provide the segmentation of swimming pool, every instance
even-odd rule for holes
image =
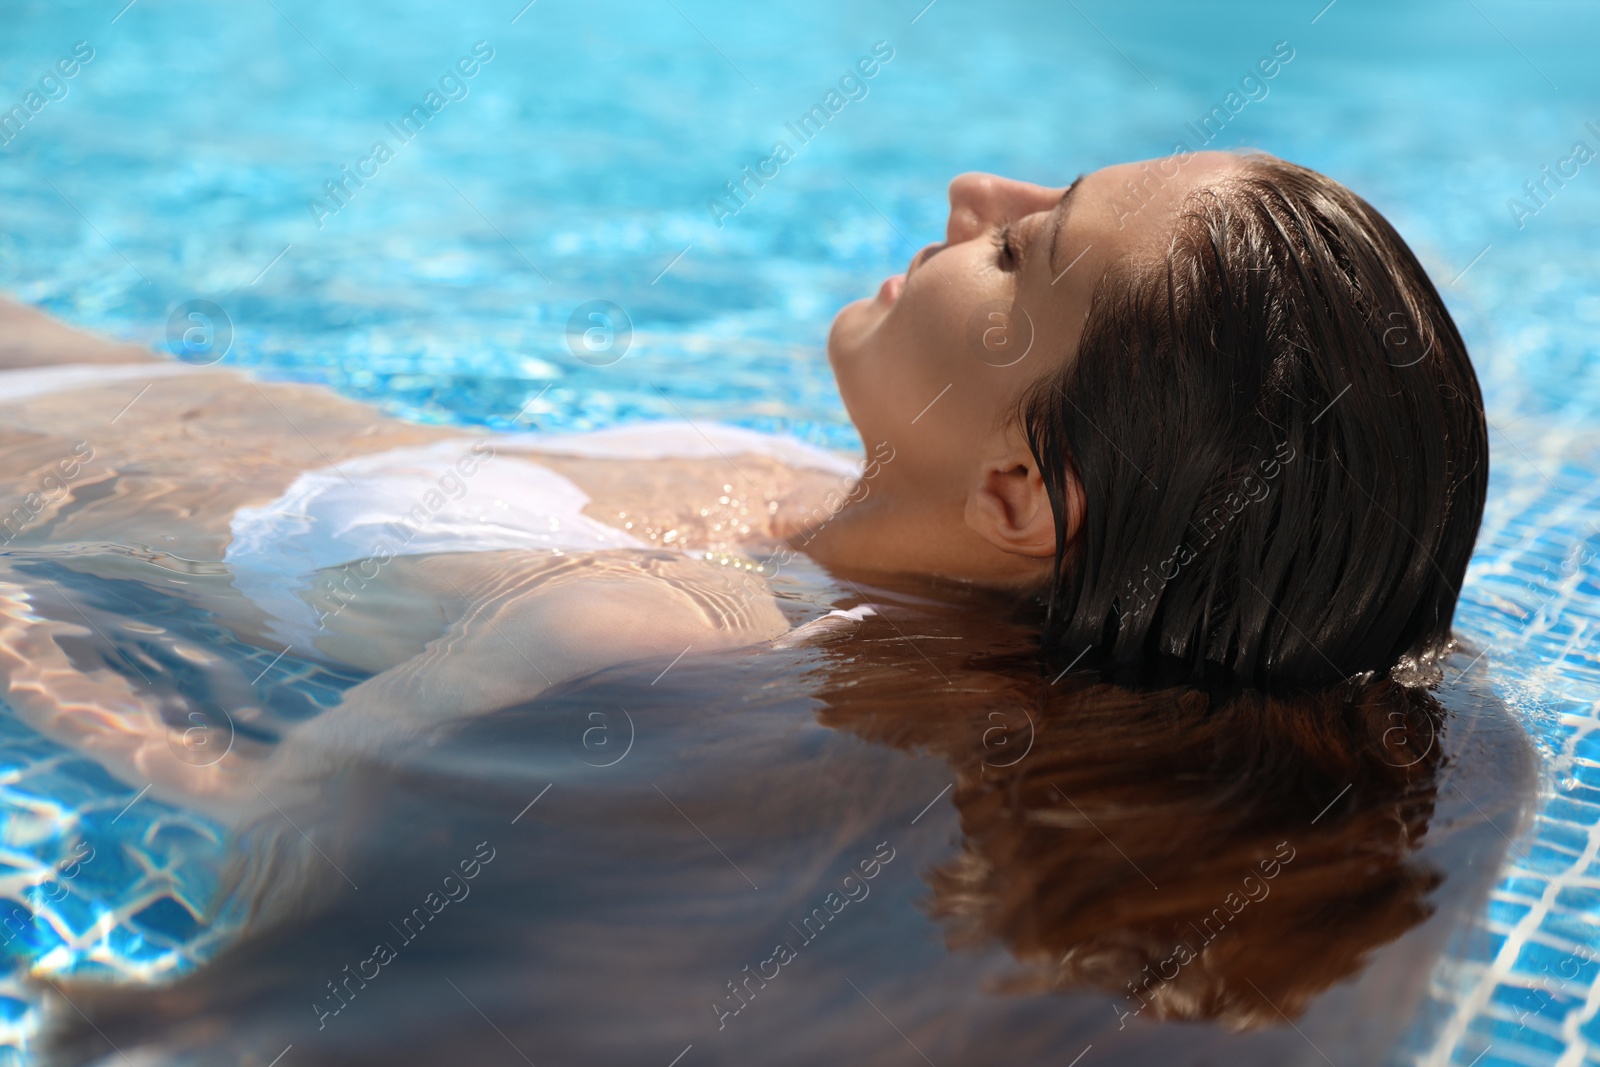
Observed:
[[[1165,154],[1208,121],[1213,146],[1255,145],[1327,172],[1369,198],[1400,227],[1442,287],[1475,356],[1494,429],[1495,466],[1488,513],[1456,626],[1485,656],[1497,691],[1521,713],[1545,753],[1545,800],[1461,960],[1439,969],[1434,1013],[1405,1053],[1425,1063],[1600,1063],[1600,935],[1594,869],[1600,841],[1600,755],[1593,633],[1600,620],[1595,263],[1600,171],[1573,152],[1578,141],[1600,151],[1595,73],[1586,53],[1600,19],[1578,0],[1525,7],[1490,2],[1239,4],[1215,13],[1179,6],[831,2],[786,12],[710,3],[404,3],[376,12],[277,0],[220,14],[199,3],[44,4],[15,5],[1,44],[0,110],[25,109],[0,135],[0,290],[82,325],[153,346],[183,340],[268,377],[325,383],[409,419],[498,429],[582,430],[649,418],[701,418],[789,432],[820,446],[858,448],[821,355],[830,316],[943,232],[943,184],[959,170],[986,169],[1057,184],[1110,161]],[[127,792],[6,723],[6,897],[56,868],[58,935],[29,949],[51,973],[167,974],[207,955],[205,821],[132,800]],[[80,866],[56,820],[68,808],[143,858],[117,867],[104,848]],[[20,1033],[30,1025],[26,1002],[8,999],[4,1019]],[[91,901],[120,900],[109,920]]]

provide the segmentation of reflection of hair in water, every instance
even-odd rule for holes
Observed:
[[[1443,711],[1427,692],[1382,679],[1290,699],[1248,692],[1219,702],[1196,690],[1139,691],[1069,677],[1040,699],[1020,670],[969,673],[953,687],[907,688],[903,671],[851,672],[851,687],[831,693],[825,722],[897,746],[932,750],[953,764],[963,839],[960,855],[932,871],[930,913],[943,921],[952,947],[974,947],[997,939],[1025,968],[1006,987],[1022,993],[1088,987],[1116,995],[1119,1016],[1213,1020],[1238,1029],[1270,1024],[1299,1015],[1317,994],[1358,969],[1369,951],[1398,937],[1430,914],[1428,896],[1442,877],[1410,859],[1433,812]],[[995,735],[994,708],[1009,707],[1006,738]]]

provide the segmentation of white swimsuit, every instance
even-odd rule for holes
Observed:
[[[860,465],[794,440],[733,427],[670,422],[646,424],[582,435],[520,434],[453,440],[377,453],[301,474],[281,497],[264,507],[239,509],[231,521],[232,540],[224,556],[236,586],[269,616],[268,634],[285,643],[306,649],[322,630],[321,611],[307,599],[317,572],[358,562],[361,577],[370,579],[390,556],[513,549],[567,552],[648,547],[626,532],[583,515],[590,498],[573,483],[529,456],[539,453],[614,459],[715,458],[746,453],[766,454],[793,466],[824,470],[847,478],[859,474]]]
[[[359,562],[370,579],[376,564],[393,556],[514,549],[566,552],[647,547],[627,533],[583,515],[590,498],[572,482],[532,458],[539,453],[611,459],[723,458],[745,453],[768,455],[791,466],[823,470],[847,478],[859,475],[861,464],[788,438],[727,426],[657,422],[586,434],[508,434],[450,440],[367,455],[301,474],[281,497],[262,507],[239,509],[231,519],[231,542],[224,555],[236,587],[268,614],[270,635],[305,651],[322,631],[321,612],[306,598],[319,571]],[[111,381],[149,379],[202,371],[180,362],[121,364],[65,364],[0,371],[0,406],[44,394]]]

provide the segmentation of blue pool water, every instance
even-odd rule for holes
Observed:
[[[943,233],[945,182],[975,168],[1056,184],[1107,163],[1168,153],[1214,107],[1230,116],[1211,147],[1257,146],[1341,178],[1395,221],[1440,284],[1474,352],[1494,430],[1491,502],[1456,622],[1542,749],[1543,799],[1473,937],[1438,969],[1431,1018],[1401,1055],[1425,1064],[1600,1064],[1600,383],[1600,165],[1574,159],[1577,141],[1600,153],[1600,10],[1582,0],[1248,2],[1229,5],[826,0],[786,9],[700,0],[327,4],[265,0],[221,7],[190,0],[12,1],[0,37],[0,112],[26,110],[0,137],[0,290],[75,323],[140,343],[165,346],[173,311],[206,300],[232,339],[225,361],[271,378],[324,383],[411,420],[566,431],[678,415],[788,431],[822,446],[857,447],[821,353],[830,316]],[[92,769],[0,717],[0,898],[21,903],[44,878],[53,900],[3,952],[45,974],[170,975],[211,952],[205,821],[141,800]],[[604,300],[628,347],[597,359],[568,330],[576,308]],[[840,94],[843,106],[804,144],[790,128],[881,42],[876,72]],[[15,985],[0,1001],[0,1033],[18,1048],[33,1020]],[[779,140],[794,154],[739,202],[724,192],[772,157]],[[1293,56],[1269,81],[1240,82],[1281,41]],[[431,90],[442,107],[412,136],[397,128]]]

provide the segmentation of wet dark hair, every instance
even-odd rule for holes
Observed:
[[[1113,265],[1096,287],[1076,356],[1025,395],[1019,412],[1055,512],[1058,533],[1044,644],[1052,657],[1100,668],[1119,680],[1296,691],[1397,667],[1427,671],[1449,645],[1451,617],[1482,514],[1488,477],[1488,442],[1480,392],[1464,343],[1432,282],[1402,238],[1374,208],[1334,180],[1297,165],[1259,154],[1241,158],[1239,172],[1192,194],[1182,209],[1164,261]],[[1083,487],[1082,525],[1070,543],[1065,539],[1069,477]]]

